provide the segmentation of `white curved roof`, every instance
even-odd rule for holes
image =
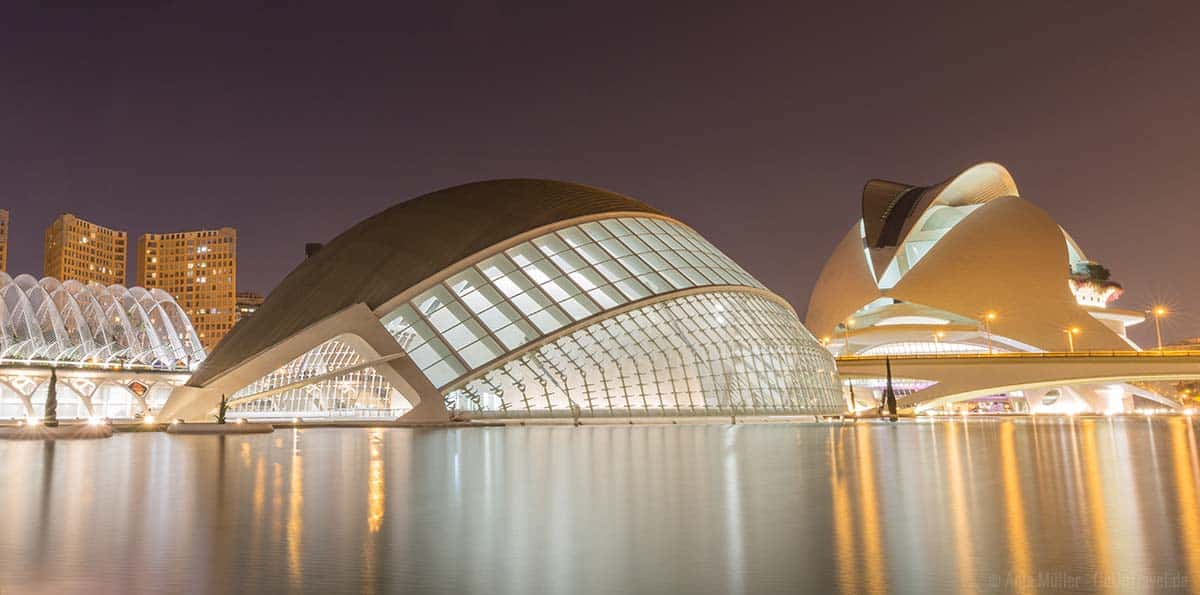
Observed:
[[[1067,282],[1070,263],[1085,259],[1082,250],[1045,211],[1019,196],[1011,175],[1000,164],[984,163],[972,167],[936,186],[924,187],[874,180],[864,189],[862,222],[846,234],[822,269],[810,299],[805,325],[820,336],[832,336],[843,321],[874,300],[885,298],[908,304],[917,304],[973,320],[986,311],[999,311],[1000,320],[991,324],[995,333],[1042,349],[1060,349],[1064,328],[1080,327],[1074,346],[1080,349],[1120,350],[1129,348],[1125,340],[1076,304]]]
[[[84,284],[75,280],[62,281],[48,276],[39,280],[27,274],[12,277],[0,271],[0,360],[34,363],[74,363],[127,364],[167,368],[184,368],[203,360],[205,354],[189,319],[172,297],[162,290],[93,283]]]

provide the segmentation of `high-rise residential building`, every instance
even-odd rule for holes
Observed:
[[[0,272],[7,271],[8,246],[9,226],[9,212],[5,209],[0,209]]]
[[[149,288],[160,288],[173,296],[192,321],[199,338],[206,349],[211,349],[236,323],[236,229],[224,227],[217,230],[204,230],[157,234],[144,234],[139,238],[136,258],[137,284]]]
[[[126,269],[127,235],[125,231],[113,230],[79,218],[68,212],[56,218],[46,230],[44,236],[44,275],[64,280],[73,279],[83,282],[96,282],[106,286],[126,283]]]
[[[253,292],[237,292],[236,297],[236,307],[237,315],[236,320],[240,321],[253,315],[263,303],[265,298],[260,294]]]

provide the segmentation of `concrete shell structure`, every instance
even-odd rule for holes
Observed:
[[[0,418],[38,416],[45,401],[50,368],[59,369],[61,398],[60,417],[129,417],[163,404],[171,387],[182,382],[206,355],[186,314],[171,296],[159,290],[111,285],[19,275],[14,279],[0,272]]]
[[[546,180],[500,180],[457,186],[401,203],[354,226],[307,259],[274,290],[253,317],[238,324],[187,384],[173,394],[163,413],[169,417],[202,418],[227,394],[234,416],[284,417],[406,415],[413,419],[443,419],[450,413],[462,416],[608,416],[755,413],[835,413],[844,409],[832,358],[802,326],[789,305],[685,225],[637,201],[596,188]]]
[[[806,325],[838,355],[895,355],[1012,352],[1121,351],[1138,350],[1126,336],[1124,327],[1144,321],[1144,314],[1110,307],[1121,287],[1104,279],[1072,279],[1072,272],[1082,267],[1103,268],[1090,262],[1075,241],[1040,208],[1021,197],[1011,174],[999,164],[982,162],[941,183],[927,187],[877,180],[868,181],[862,195],[862,218],[840,241],[820,274],[809,303]],[[911,379],[912,389],[930,385],[929,380]]]
[[[159,290],[92,283],[86,284],[74,280],[62,281],[48,276],[39,280],[29,275],[20,275],[14,279],[0,271],[0,358],[4,363],[70,365],[76,363],[107,364],[187,371],[190,365],[203,361],[205,354],[188,317],[170,295]]]

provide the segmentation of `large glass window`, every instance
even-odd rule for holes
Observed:
[[[521,243],[458,272],[383,317],[383,323],[405,346],[417,365],[438,388],[486,363],[539,338],[604,311],[656,295],[699,286],[720,285],[761,286],[756,280],[696,233],[677,223],[645,217],[608,219],[565,228]]]
[[[399,416],[411,408],[390,383],[373,368],[349,369],[366,362],[349,344],[337,337],[324,342],[232,395],[231,400],[247,399],[230,406],[231,416],[266,417],[280,417]],[[327,375],[307,385],[302,381]],[[415,361],[417,353],[410,352]],[[335,374],[341,370],[348,370],[342,374]],[[252,398],[261,393],[262,398]]]
[[[758,295],[733,290],[680,297],[602,319],[464,382],[457,382],[446,398],[449,407],[473,415],[589,416],[700,415],[739,413],[836,413],[845,407],[832,356],[811,337],[787,307]]]

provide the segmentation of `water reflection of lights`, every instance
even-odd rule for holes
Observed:
[[[288,492],[287,555],[290,585],[296,590],[303,586],[302,560],[303,506],[303,460],[300,453],[298,438],[300,433],[293,429],[293,445]]]
[[[860,508],[862,512],[859,529],[863,537],[867,584],[865,591],[875,593],[883,592],[885,588],[885,578],[879,574],[883,567],[876,562],[882,559],[883,553],[881,530],[883,519],[880,513],[877,489],[876,467],[873,458],[871,435],[867,428],[855,428],[856,454],[860,463]]]
[[[1033,576],[1023,500],[1014,437],[1014,423],[1010,420],[1000,426],[1000,448],[1002,472],[1010,555],[1016,576],[1025,577]],[[1017,581],[1016,590],[1021,593],[1030,592],[1030,584],[1026,581]]]
[[[372,534],[380,530],[385,511],[385,483],[382,450],[383,434],[381,429],[373,429],[370,434],[369,443],[368,502],[368,529]]]
[[[1200,585],[1200,516],[1195,513],[1200,504],[1196,486],[1198,482],[1194,431],[1191,424],[1184,420],[1173,419],[1170,426],[1171,458],[1174,472],[1178,505],[1176,516],[1180,522],[1183,546],[1180,550],[1186,558],[1186,569],[1191,585]]]

